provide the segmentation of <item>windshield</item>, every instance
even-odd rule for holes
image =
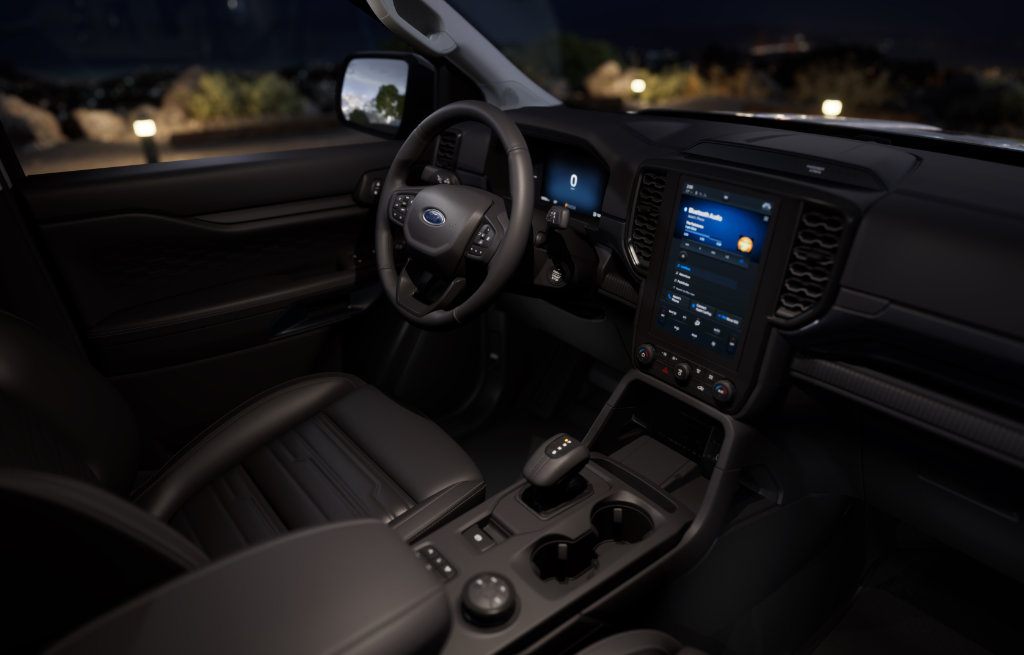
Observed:
[[[942,130],[993,137],[1017,146],[1024,144],[1024,37],[1015,3],[983,1],[966,6],[913,0],[899,3],[877,0],[846,3],[794,0],[769,3],[744,1],[695,3],[664,0],[633,0],[615,3],[577,0],[449,0],[451,4],[538,84],[569,105],[601,109],[722,111],[850,123],[852,119],[872,119],[880,129]]]

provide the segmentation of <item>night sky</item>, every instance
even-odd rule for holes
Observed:
[[[631,0],[616,3],[577,0],[455,0],[476,15],[474,22],[494,25],[506,39],[524,39],[548,26],[609,41],[625,50],[672,48],[686,57],[694,57],[709,45],[721,44],[745,51],[753,44],[776,42],[802,32],[812,45],[862,45],[881,48],[890,58],[934,61],[941,65],[1024,66],[1024,2],[993,2],[986,0],[955,4],[921,0],[836,2],[798,0],[687,2],[680,0]],[[141,67],[180,68],[196,63],[212,66],[252,68],[283,67],[321,60],[338,62],[352,51],[379,48],[392,38],[381,26],[343,0],[32,0],[0,0],[0,62],[22,71],[60,78],[85,77],[128,73]]]
[[[855,45],[882,46],[891,57],[908,59],[932,59],[943,65],[1005,65],[1024,66],[1024,2],[983,0],[960,3],[945,3],[932,0],[859,0],[852,2],[793,0],[721,0],[697,2],[682,0],[630,0],[616,3],[581,0],[555,0],[550,3],[561,29],[607,40],[623,48],[672,48],[691,55],[711,45],[730,45],[742,51],[757,43],[774,42],[802,32],[813,45]],[[501,3],[461,0],[461,6],[477,5],[491,9],[496,4],[528,5],[548,3],[544,0],[506,0]],[[506,24],[517,21],[514,13],[500,17]],[[520,12],[520,20],[530,22],[527,12]]]

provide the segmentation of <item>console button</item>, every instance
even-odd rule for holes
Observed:
[[[446,581],[452,579],[457,573],[456,569],[433,547],[425,547],[416,551],[416,556],[424,562],[426,570],[435,572]]]
[[[483,552],[495,544],[494,540],[476,524],[462,533],[463,535],[476,550]]]
[[[722,379],[717,382],[715,382],[711,388],[713,397],[718,404],[722,405],[726,405],[731,402],[734,394],[734,385],[728,380]]]
[[[685,385],[689,380],[691,376],[691,368],[689,364],[683,363],[675,365],[673,374],[676,382],[680,385]]]

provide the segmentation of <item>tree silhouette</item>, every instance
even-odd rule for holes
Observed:
[[[369,125],[370,121],[365,111],[361,109],[357,109],[351,112],[349,119],[351,123],[361,125]]]
[[[375,107],[378,113],[382,116],[400,120],[404,112],[404,108],[405,96],[401,95],[395,85],[389,84],[381,86],[375,99]]]

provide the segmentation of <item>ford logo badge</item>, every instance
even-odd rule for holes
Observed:
[[[429,208],[424,210],[422,216],[423,220],[428,224],[432,226],[442,226],[446,221],[446,217],[441,211],[435,208]]]

